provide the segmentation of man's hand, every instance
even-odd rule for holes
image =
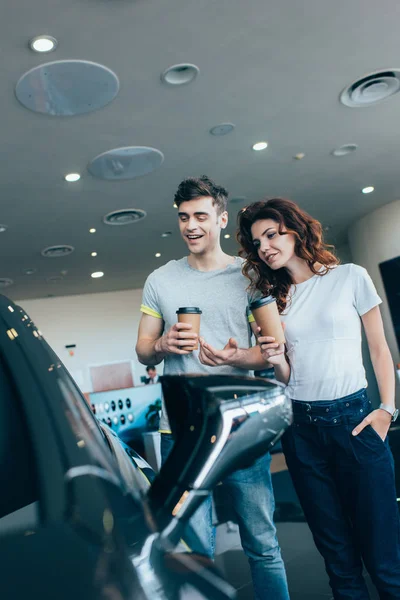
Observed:
[[[382,409],[376,409],[366,416],[357,427],[353,429],[352,434],[354,436],[358,435],[366,426],[370,425],[382,439],[382,441],[385,441],[391,424],[391,415],[386,411]]]
[[[222,350],[217,350],[209,344],[205,342],[203,338],[200,338],[200,347],[199,358],[201,363],[208,366],[219,366],[232,364],[240,351],[237,341],[235,339],[231,338]]]
[[[193,352],[191,348],[197,344],[198,340],[198,334],[189,330],[192,329],[192,324],[188,323],[176,323],[170,328],[168,332],[158,339],[155,345],[155,352],[162,354],[170,354],[187,355]]]

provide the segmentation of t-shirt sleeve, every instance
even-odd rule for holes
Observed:
[[[366,269],[357,265],[353,265],[354,304],[359,315],[362,316],[374,307],[379,305],[382,301],[377,292],[374,284]]]
[[[157,287],[155,278],[153,273],[147,279],[144,286],[142,298],[142,302],[140,310],[144,313],[157,318],[161,319],[163,318],[158,298]]]

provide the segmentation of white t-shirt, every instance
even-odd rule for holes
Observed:
[[[367,386],[365,371],[362,360],[361,343],[361,316],[382,302],[366,269],[354,264],[344,264],[336,267],[323,276],[315,275],[306,281],[291,287],[287,307],[281,316],[286,326],[285,333],[291,370],[287,391],[291,398],[304,401],[333,400],[349,395]]]

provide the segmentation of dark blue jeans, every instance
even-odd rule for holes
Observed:
[[[380,600],[400,600],[400,521],[396,498],[393,458],[387,440],[383,441],[371,426],[367,426],[358,436],[353,436],[350,431],[373,409],[364,389],[349,396],[333,401],[293,401],[294,422],[281,440],[289,470],[317,547],[323,557],[335,600],[367,600],[369,596],[362,574],[363,562],[379,592]]]

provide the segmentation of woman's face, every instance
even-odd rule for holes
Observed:
[[[255,222],[251,227],[251,231],[254,247],[256,248],[259,258],[272,269],[276,270],[287,266],[288,262],[295,256],[295,238],[293,234],[289,233],[285,233],[286,229],[284,226],[282,229],[282,234],[279,233],[279,224],[275,221],[271,219],[263,219]]]

